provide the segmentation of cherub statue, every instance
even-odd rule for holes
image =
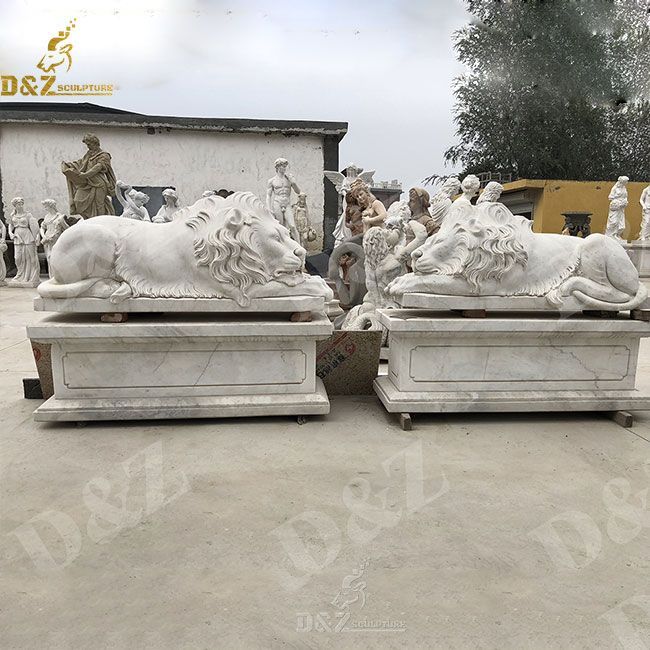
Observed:
[[[476,202],[477,205],[486,202],[497,202],[502,194],[504,188],[501,184],[495,181],[490,181],[486,186],[483,191],[478,198]]]
[[[363,241],[365,280],[367,291],[362,303],[350,309],[341,327],[345,330],[385,330],[379,321],[377,310],[398,307],[397,302],[386,291],[387,286],[395,279],[408,271],[407,262],[411,257],[411,253],[425,242],[427,238],[426,226],[415,220],[409,220],[410,212],[406,215],[404,208],[406,202],[396,202],[404,204],[393,209],[386,221],[386,227],[373,226],[364,234]],[[412,240],[406,244],[404,229],[412,230]],[[385,334],[383,344],[386,338]]]
[[[640,231],[639,240],[644,241],[650,240],[650,184],[642,192],[640,198],[640,202],[642,213],[641,229]]]
[[[40,202],[45,209],[45,215],[40,226],[40,237],[46,257],[48,265],[48,274],[50,271],[50,257],[53,246],[64,231],[72,225],[67,220],[65,215],[58,212],[56,202],[52,199],[46,199]],[[72,219],[74,223],[82,218],[80,215]]]
[[[355,181],[360,180],[369,187],[372,185],[373,181],[374,170],[364,172],[364,170],[353,163],[352,163],[345,168],[345,175],[337,171],[324,170],[324,174],[335,186],[341,198],[341,212],[333,233],[335,240],[335,247],[345,240],[351,238],[352,234],[346,224],[346,212],[347,202],[346,197],[352,186]]]
[[[292,207],[294,219],[299,236],[299,242],[303,248],[307,249],[309,243],[315,241],[316,237],[316,232],[311,228],[308,213],[308,211],[305,192],[298,195],[297,201]]]
[[[0,286],[4,286],[6,277],[6,266],[4,258],[4,252],[6,252],[8,248],[6,241],[7,233],[7,229],[4,222],[0,218]]]
[[[454,177],[450,177],[445,180],[440,188],[431,201],[430,209],[430,213],[437,231],[441,227],[445,217],[449,211],[452,205],[452,197],[460,192],[461,184],[458,178]]]
[[[178,196],[175,190],[171,188],[166,188],[162,193],[164,203],[163,204],[152,220],[155,223],[163,223],[171,221],[175,213],[180,209],[178,203]]]
[[[9,236],[14,244],[14,252],[17,271],[15,277],[9,281],[9,284],[28,287],[35,287],[39,285],[40,267],[37,252],[40,236],[38,223],[32,214],[24,211],[24,199],[16,196],[11,202],[13,210],[8,220],[8,228]]]
[[[149,196],[142,192],[133,189],[130,185],[118,180],[116,184],[116,196],[124,209],[121,216],[126,218],[143,221],[152,221],[145,205],[149,200]]]
[[[608,197],[610,204],[605,234],[620,242],[624,241],[621,236],[624,231],[626,226],[625,217],[625,209],[628,204],[628,199],[627,184],[630,179],[626,176],[620,176],[612,188]]]
[[[410,204],[405,201],[399,201],[392,203],[388,210],[388,215],[385,222],[386,236],[390,249],[398,263],[404,267],[402,272],[406,272],[410,269],[411,254],[424,243],[429,235],[425,225],[417,219],[412,218]]]
[[[288,229],[293,240],[300,242],[300,236],[296,228],[290,204],[291,195],[292,189],[298,196],[301,192],[292,175],[287,172],[289,162],[284,158],[278,158],[274,164],[276,174],[268,181],[267,188],[267,207],[279,223]]]

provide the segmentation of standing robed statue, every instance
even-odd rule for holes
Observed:
[[[110,154],[100,149],[100,140],[94,134],[86,134],[83,139],[84,144],[88,147],[88,151],[80,160],[71,162],[63,162],[61,169],[67,180],[71,215],[80,215],[86,218],[102,215],[115,215],[111,197],[115,195],[116,177],[112,168]]]

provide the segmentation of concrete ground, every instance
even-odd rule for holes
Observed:
[[[650,413],[638,413],[634,427],[627,431],[600,414],[418,416],[412,432],[402,432],[373,397],[333,398],[331,414],[300,425],[288,418],[91,424],[87,426],[35,424],[30,415],[40,402],[23,399],[21,379],[37,376],[24,326],[39,317],[31,311],[32,289],[0,288],[1,525],[0,560],[0,643],[3,648],[632,648],[650,647],[650,512],[646,506],[650,475]],[[638,384],[650,390],[650,346],[643,345]]]

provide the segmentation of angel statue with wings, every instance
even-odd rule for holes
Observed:
[[[345,170],[345,174],[335,171],[324,170],[324,174],[335,186],[337,191],[342,198],[341,212],[333,233],[335,240],[335,248],[344,241],[352,236],[352,234],[345,221],[346,209],[346,196],[354,181],[360,180],[368,186],[372,186],[373,180],[374,170],[366,171],[352,163]]]

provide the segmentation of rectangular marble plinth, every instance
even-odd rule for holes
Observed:
[[[234,300],[217,298],[129,298],[116,303],[104,298],[83,298],[55,299],[38,297],[34,299],[34,311],[73,313],[111,313],[115,312],[132,313],[202,313],[239,313],[324,312],[325,302],[322,297],[296,296],[253,299],[248,307],[241,307]]]
[[[442,314],[433,315],[415,311],[391,310],[380,313],[381,322],[389,329],[389,359],[387,375],[374,381],[375,391],[390,412],[462,412],[650,409],[650,397],[634,390],[640,338],[650,336],[650,324],[626,319],[591,319],[580,316],[570,318],[525,315],[506,317],[501,315],[487,318],[470,319]]]
[[[329,412],[329,404],[324,388],[316,376],[316,342],[328,337],[333,327],[323,314],[316,316],[312,322],[292,323],[280,316],[228,316],[222,315],[160,316],[135,315],[126,323],[102,323],[91,317],[67,314],[48,317],[27,329],[33,343],[50,344],[54,394],[35,414],[36,420],[101,420],[154,418],[227,417],[255,415],[309,415]]]

